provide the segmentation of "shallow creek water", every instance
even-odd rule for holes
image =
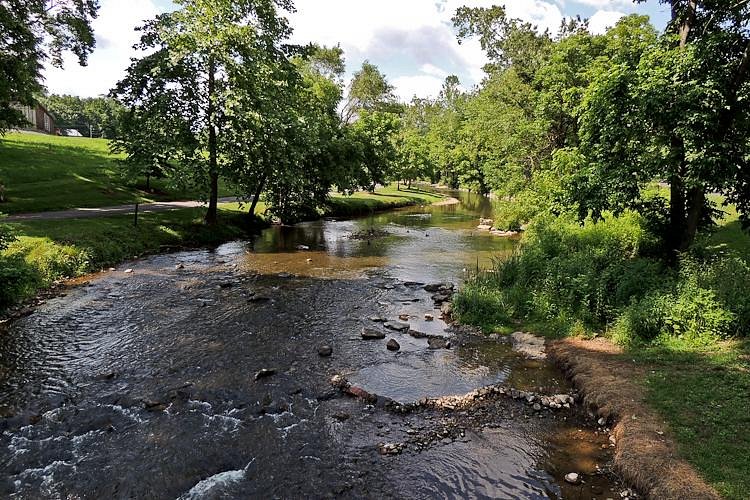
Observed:
[[[339,373],[366,390],[401,402],[464,393],[495,382],[551,394],[569,390],[560,373],[545,362],[528,360],[513,352],[506,342],[458,333],[440,320],[429,295],[418,283],[460,282],[469,270],[511,252],[514,242],[474,231],[479,216],[490,214],[486,200],[461,194],[462,205],[436,207],[414,207],[352,220],[326,220],[268,229],[251,241],[233,242],[212,250],[187,251],[140,259],[98,276],[46,304],[2,333],[0,352],[0,496],[15,498],[290,498],[308,497],[435,498],[619,498],[614,478],[608,472],[607,436],[586,425],[580,410],[538,415],[520,401],[499,398],[478,411],[426,410],[403,415],[340,394],[329,385],[330,376]],[[383,328],[368,317],[394,319],[408,313],[411,328],[427,334],[453,337],[453,349],[428,350],[426,340],[390,331],[385,340],[361,340],[361,327]],[[407,441],[427,432],[439,436],[450,427],[454,431],[425,445],[408,445],[399,456],[380,456],[377,443]],[[563,482],[565,472],[582,472],[585,483],[576,487]],[[322,359],[316,350],[325,343],[333,347],[333,356]],[[389,338],[397,339],[402,349],[395,354],[384,347]],[[386,234],[364,239],[351,236],[372,229]],[[256,382],[254,374],[264,367],[277,372]],[[433,313],[435,321],[425,321],[424,313]]]

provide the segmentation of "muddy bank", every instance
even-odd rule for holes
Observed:
[[[616,440],[614,463],[621,476],[649,498],[682,500],[687,499],[720,499],[718,493],[705,483],[692,466],[678,457],[675,444],[662,420],[644,401],[643,389],[634,381],[645,378],[640,368],[622,359],[622,350],[605,339],[588,340],[574,339],[550,341],[547,347],[549,357],[562,367],[583,395],[585,404],[596,411],[601,418],[614,425],[612,430]]]

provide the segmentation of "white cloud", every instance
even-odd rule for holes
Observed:
[[[367,59],[379,66],[397,88],[397,94],[409,100],[414,93],[421,97],[432,95],[447,74],[457,74],[467,89],[480,82],[484,75],[482,68],[488,61],[476,39],[457,42],[451,19],[459,6],[484,7],[505,3],[509,16],[523,19],[555,34],[564,16],[562,9],[567,4],[575,4],[566,11],[582,4],[600,8],[591,18],[592,31],[602,31],[624,15],[615,8],[628,0],[514,0],[507,2],[496,0],[364,0],[296,0],[297,12],[288,15],[295,31],[291,42],[298,43],[316,42],[331,46],[339,44],[344,49],[349,77]],[[133,28],[162,10],[159,6],[168,6],[167,0],[102,0],[100,15],[94,24],[99,45],[90,59],[88,67],[80,68],[72,57],[67,58],[64,70],[50,68],[46,70],[47,85],[51,92],[91,95],[107,92],[123,75],[134,53],[131,47],[138,37]]]
[[[420,69],[421,72],[426,74],[444,79],[450,74],[442,69],[430,63],[426,63],[421,66]]]
[[[484,75],[482,68],[488,61],[476,40],[468,40],[458,44],[452,25],[451,18],[460,6],[487,7],[497,4],[499,0],[382,0],[375,2],[364,0],[297,0],[297,12],[289,17],[295,32],[292,40],[298,43],[313,41],[327,45],[340,44],[346,53],[348,74],[356,70],[364,59],[368,59],[381,68],[396,87],[398,95],[410,99],[414,93],[422,97],[434,94],[437,78],[441,80],[449,74],[457,74],[465,86],[469,87],[480,82]],[[536,24],[540,30],[548,29],[555,34],[564,16],[554,0],[515,0],[506,4],[508,14]]]
[[[63,69],[49,67],[45,68],[46,85],[51,93],[64,93],[83,96],[92,96],[107,93],[123,75],[135,53],[131,46],[139,40],[139,34],[133,30],[144,21],[157,15],[160,11],[152,0],[102,0],[98,18],[92,24],[97,40],[97,47],[89,58],[88,65],[84,67],[79,66],[76,58],[70,55],[65,56],[65,64]]]
[[[577,3],[590,6],[595,8],[602,9],[613,8],[617,7],[630,5],[632,2],[629,0],[572,0]]]
[[[591,32],[597,34],[602,34],[609,28],[614,26],[621,17],[625,16],[625,12],[601,10],[595,13],[589,20],[589,27]]]
[[[414,96],[425,98],[436,98],[442,88],[444,79],[429,75],[416,75],[414,76],[402,76],[394,78],[392,82],[396,88],[396,96],[403,102],[410,102]]]

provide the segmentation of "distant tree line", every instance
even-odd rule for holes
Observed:
[[[38,99],[54,117],[56,127],[60,129],[75,130],[85,137],[112,138],[117,137],[124,109],[116,100],[105,96],[84,98],[76,96],[51,94],[42,96]]]

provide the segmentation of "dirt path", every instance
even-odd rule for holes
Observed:
[[[625,480],[634,485],[649,498],[660,499],[719,499],[719,495],[705,483],[693,467],[678,457],[675,445],[664,422],[644,401],[642,388],[634,380],[644,377],[641,368],[622,359],[622,349],[603,339],[588,340],[576,339],[564,339],[548,343],[548,356],[567,371],[576,386],[583,391],[586,405],[596,410],[605,423],[613,425],[613,433],[616,439],[615,465]]]
[[[8,216],[3,220],[6,222],[16,222],[40,220],[54,220],[88,218],[105,217],[116,215],[122,215],[133,214],[135,210],[135,204],[86,208],[76,208],[64,210],[16,214]],[[138,204],[139,213],[149,213],[162,212],[186,208],[192,208],[205,206],[205,202],[195,201],[170,201]],[[237,197],[224,197],[218,199],[219,203],[225,203],[237,201]]]

